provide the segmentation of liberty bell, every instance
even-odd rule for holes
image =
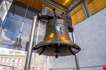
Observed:
[[[80,47],[78,45],[74,44],[74,43],[70,37],[69,37],[67,24],[65,20],[66,19],[55,17],[52,18],[54,19],[49,19],[47,23],[46,24],[46,33],[44,39],[45,40],[41,42],[36,45],[36,47],[39,47],[39,49],[37,49],[37,53],[42,54],[48,56],[57,56],[55,57],[61,56],[74,55],[80,51]]]

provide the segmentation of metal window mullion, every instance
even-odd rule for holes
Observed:
[[[88,7],[88,1],[86,0],[82,0],[82,4],[83,10],[85,14],[85,15],[87,18],[91,16],[91,14]]]

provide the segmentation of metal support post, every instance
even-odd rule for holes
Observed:
[[[79,70],[80,70],[79,62],[76,54],[73,53],[73,54],[75,57],[75,62],[76,68],[74,69]],[[72,37],[74,43],[75,41],[74,33],[72,31]]]
[[[24,70],[30,70],[30,66],[32,54],[33,42],[34,38],[34,34],[37,21],[37,16],[38,15],[34,16],[34,18],[31,31],[29,43],[29,48],[27,53],[25,65]]]
[[[80,70],[79,63],[78,59],[76,54],[73,56],[75,56],[75,60],[76,66],[76,70]]]
[[[75,55],[71,49],[72,54],[75,56],[75,60],[76,68],[74,69],[79,70],[80,70],[79,62],[76,54]],[[74,31],[70,34],[72,34],[72,40],[74,44],[75,42],[75,38]],[[72,24],[72,20],[70,15],[71,22],[70,22],[72,27],[73,27]],[[74,29],[73,28],[73,30],[74,30]]]
[[[88,8],[88,4],[87,0],[82,0],[82,4],[83,10],[85,14],[85,15],[87,18],[91,16],[91,14]]]

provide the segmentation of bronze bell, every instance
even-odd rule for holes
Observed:
[[[68,29],[67,24],[66,24],[64,19],[58,18],[54,18],[56,19],[50,19],[46,25],[46,34],[44,39],[45,40],[41,42],[36,45],[36,47],[39,47],[39,49],[37,49],[37,53],[49,56],[57,56],[55,57],[59,56],[63,56],[72,55],[73,53],[73,55],[79,52],[80,51],[80,47],[78,45],[74,44],[72,40],[70,38],[68,33]]]

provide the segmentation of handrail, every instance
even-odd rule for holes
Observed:
[[[87,68],[97,68],[105,66],[106,65],[99,65],[95,66],[84,66],[80,67],[81,69],[84,68],[82,69]],[[51,68],[48,70],[62,70],[66,69],[67,70],[71,70],[69,69],[75,70],[75,67],[71,67],[73,68]],[[19,69],[17,67],[6,65],[0,64],[0,66],[8,67],[16,69]],[[36,67],[31,67],[34,69],[36,69]],[[22,70],[23,70],[23,69],[22,68]]]
[[[105,66],[106,65],[99,65],[95,66],[83,66],[79,68],[84,68],[82,69],[87,68],[97,68]],[[52,68],[49,70],[60,70],[64,69],[69,70],[70,69],[75,70],[75,67],[71,67],[73,68]]]

